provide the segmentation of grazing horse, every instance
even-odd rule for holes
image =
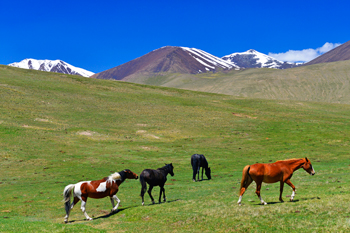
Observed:
[[[161,196],[163,192],[163,201],[166,202],[166,199],[164,185],[167,180],[166,176],[170,173],[171,176],[174,176],[173,170],[174,168],[171,162],[170,164],[169,164],[167,164],[163,167],[156,170],[150,169],[146,169],[141,172],[140,177],[140,182],[142,187],[141,190],[142,205],[144,205],[144,195],[147,189],[147,186],[146,181],[149,185],[148,193],[151,199],[153,204],[155,204],[154,199],[151,194],[151,192],[154,186],[160,186],[159,203],[161,203]]]
[[[295,194],[295,187],[290,180],[294,172],[300,168],[302,168],[311,175],[315,175],[315,172],[310,161],[306,158],[304,159],[290,159],[286,160],[278,161],[274,163],[266,164],[260,164],[260,163],[244,166],[243,173],[241,183],[239,199],[237,203],[241,206],[242,197],[245,191],[252,182],[255,181],[257,186],[256,189],[256,193],[260,200],[262,204],[266,205],[267,204],[260,195],[260,190],[263,182],[267,183],[271,183],[280,182],[280,195],[279,200],[283,203],[282,195],[284,183],[287,183],[293,190],[290,201],[293,201]]]
[[[210,181],[211,177],[211,171],[209,166],[208,168],[208,163],[204,155],[200,154],[193,154],[191,157],[191,163],[193,171],[193,181],[196,181],[196,174],[198,174],[198,179],[199,181],[199,177],[200,167],[202,167],[202,181],[203,179],[203,169],[205,169],[205,174]]]
[[[109,196],[113,207],[111,213],[117,210],[119,205],[120,201],[117,197],[116,194],[121,183],[123,183],[125,179],[138,179],[138,175],[128,169],[127,169],[120,172],[116,172],[107,177],[100,180],[90,181],[84,181],[74,184],[70,184],[66,186],[63,192],[66,214],[64,221],[67,223],[70,212],[74,205],[81,200],[81,209],[88,221],[93,219],[88,216],[85,210],[86,203],[88,197],[95,198],[103,198]],[[72,203],[69,202],[73,194],[74,199]],[[116,201],[118,205],[114,206],[114,201]]]

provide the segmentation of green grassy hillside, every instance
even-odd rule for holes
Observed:
[[[0,232],[209,232],[345,232],[350,230],[349,150],[350,105],[294,101],[251,99],[215,94],[94,79],[0,66]],[[146,206],[141,206],[140,181],[130,180],[123,183],[117,195],[121,201],[120,211],[108,217],[111,206],[109,199],[87,199],[87,213],[95,220],[86,222],[78,204],[72,211],[69,224],[63,223],[65,213],[62,201],[63,187],[82,180],[100,179],[114,172],[128,168],[139,174],[146,168],[157,168],[171,162],[174,166],[175,177],[169,177],[165,187],[168,203],[151,205],[149,197],[145,196]],[[283,196],[286,202],[279,203],[279,184],[263,184],[262,195],[268,206],[261,206],[255,194],[255,185],[251,184],[244,197],[242,206],[236,205],[242,169],[247,164],[280,160],[290,158],[300,158],[308,156],[317,172],[313,177],[302,170],[297,171],[291,180],[298,190],[294,202],[287,202],[291,189],[286,186]],[[207,157],[213,173],[211,181],[191,182],[190,156],[195,153],[202,153]],[[153,190],[154,197],[158,198],[159,187]]]
[[[350,60],[338,62],[326,63],[283,70],[269,69],[249,69],[241,71],[232,71],[228,73],[206,73],[198,75],[166,74],[148,78],[150,74],[144,74],[130,78],[126,81],[137,83],[178,88],[224,94],[244,97],[270,99],[276,99],[306,101],[313,101],[333,103],[350,103]]]

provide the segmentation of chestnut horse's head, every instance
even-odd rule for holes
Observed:
[[[138,175],[130,170],[129,169],[125,169],[124,172],[126,176],[126,179],[138,179]]]
[[[311,160],[308,160],[305,156],[305,162],[302,167],[303,169],[311,175],[315,175],[315,170],[314,170],[312,165],[310,161]]]

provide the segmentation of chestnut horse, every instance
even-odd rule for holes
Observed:
[[[260,195],[260,190],[263,182],[268,183],[273,183],[280,182],[280,195],[279,200],[283,203],[282,195],[284,183],[287,183],[293,190],[290,201],[293,201],[295,194],[295,187],[290,180],[294,172],[300,168],[302,168],[311,175],[315,175],[315,172],[310,161],[306,158],[304,159],[290,159],[286,160],[278,161],[274,163],[266,164],[260,164],[260,163],[244,166],[243,173],[241,183],[239,199],[237,203],[241,206],[242,197],[244,193],[250,184],[254,181],[256,182],[256,193],[260,200],[262,204],[266,205],[267,204]]]
[[[70,212],[74,205],[81,200],[81,209],[88,221],[93,219],[88,216],[85,210],[87,199],[89,197],[97,199],[98,198],[103,198],[109,196],[113,207],[111,213],[117,210],[120,202],[116,194],[121,183],[123,183],[125,179],[138,179],[138,175],[126,168],[125,170],[111,174],[111,175],[100,180],[90,181],[84,181],[74,184],[70,184],[66,186],[63,192],[66,214],[64,221],[67,223]],[[75,198],[71,204],[70,201],[72,194]],[[114,206],[114,201],[116,201],[118,205]]]

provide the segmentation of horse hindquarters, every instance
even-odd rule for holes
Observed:
[[[147,185],[145,179],[144,181],[144,176],[142,172],[139,177],[141,185],[141,195],[140,193],[142,200],[142,205],[144,205],[144,195],[147,189]]]
[[[242,197],[246,190],[253,181],[253,180],[249,174],[250,166],[251,165],[246,165],[248,166],[245,166],[242,173],[242,177],[240,189],[240,194],[239,199],[237,203],[240,205],[241,205]]]

